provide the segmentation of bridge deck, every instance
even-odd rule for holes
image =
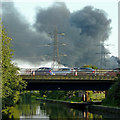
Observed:
[[[38,75],[34,76],[30,75],[22,75],[20,76],[24,79],[28,79],[33,80],[31,79],[35,80],[33,79],[40,80],[55,80],[53,79],[58,80],[115,80],[115,77],[113,76],[98,76],[92,75],[94,76],[90,75],[86,75],[76,76],[69,75],[63,76],[64,75],[59,76],[45,75],[40,75],[42,76]]]
[[[98,76],[100,77],[93,76],[89,76],[91,77],[87,76],[82,77],[80,76],[31,76],[25,75],[27,76],[22,76],[23,80],[25,80],[28,84],[26,89],[29,90],[105,90],[109,89],[112,84],[114,84],[115,80],[114,78],[101,76],[102,77]]]

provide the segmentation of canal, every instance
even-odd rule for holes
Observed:
[[[107,113],[107,114],[92,112],[91,112],[86,109],[82,109],[80,108],[78,109],[70,107],[67,105],[60,103],[55,103],[51,102],[53,103],[46,101],[48,102],[37,100],[36,101],[28,103],[24,103],[17,105],[16,106],[11,108],[11,110],[10,110],[12,114],[11,113],[11,118],[16,118],[14,119],[18,118],[18,120],[30,119],[31,120],[37,119],[44,120],[78,120],[83,118],[86,119],[99,119],[106,120],[106,118],[120,118],[120,116],[119,115]]]

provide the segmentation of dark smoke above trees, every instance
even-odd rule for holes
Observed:
[[[46,9],[41,8],[37,9],[36,14],[36,16],[34,24],[32,27],[28,24],[27,20],[20,14],[14,6],[14,4],[10,2],[11,3],[3,3],[3,23],[9,34],[13,39],[13,48],[15,52],[14,60],[20,60],[29,62],[40,65],[40,62],[45,61],[51,61],[53,57],[53,45],[52,47],[53,40],[49,33],[53,34],[53,32],[56,26],[57,28],[59,33],[64,32],[65,36],[63,37],[58,35],[59,44],[59,48],[60,54],[65,54],[68,56],[61,56],[60,58],[61,64],[64,64],[68,66],[77,66],[77,67],[81,66],[85,64],[90,64],[98,66],[100,65],[100,58],[101,60],[100,54],[96,54],[101,52],[101,45],[104,49],[104,52],[109,52],[103,45],[106,40],[108,39],[111,32],[111,26],[110,28],[111,19],[108,18],[106,13],[102,10],[94,8],[91,6],[87,6],[80,10],[71,13],[69,9],[66,7],[65,3],[59,2],[61,3],[55,3],[51,6]],[[106,56],[106,62],[109,58],[109,55]],[[63,47],[61,43],[67,44]],[[104,57],[104,54],[102,54],[102,57]],[[46,45],[51,45],[49,46]]]

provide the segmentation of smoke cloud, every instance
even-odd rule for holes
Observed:
[[[91,6],[87,6],[80,10],[71,13],[69,9],[66,7],[65,3],[59,2],[61,3],[54,3],[53,5],[46,9],[41,9],[43,8],[38,9],[36,13],[36,19],[34,24],[31,28],[27,21],[28,20],[25,20],[23,16],[18,12],[13,3],[3,3],[3,17],[2,15],[3,21],[4,27],[5,27],[10,37],[11,36],[13,40],[12,42],[14,51],[14,60],[20,60],[29,62],[35,64],[39,64],[44,61],[51,61],[53,58],[53,33],[56,27],[59,34],[64,32],[65,36],[58,35],[59,46],[60,60],[61,64],[66,65],[72,67],[74,66],[79,67],[85,64],[90,64],[100,66],[100,62],[101,58],[105,59],[109,58],[109,56],[104,54],[109,52],[104,46],[104,40],[105,42],[108,38],[111,32],[111,26],[110,28],[111,19],[107,19],[107,14],[102,10],[94,8]],[[63,56],[64,54],[68,56]]]
[[[14,59],[19,60],[21,60],[31,62],[36,64],[40,63],[40,59],[41,61],[45,60],[45,58],[46,50],[45,50],[43,45],[46,45],[46,43],[50,43],[51,41],[51,40],[46,33],[47,32],[38,32],[30,28],[30,26],[27,21],[27,20],[24,19],[24,16],[23,16],[18,12],[14,6],[14,4],[10,2],[11,3],[5,3],[1,6],[3,6],[3,14],[2,16],[3,20],[3,24],[7,31],[9,36],[12,37],[13,41],[12,42],[12,46],[14,50]],[[48,53],[49,55],[49,50]]]

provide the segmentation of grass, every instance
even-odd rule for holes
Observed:
[[[33,100],[38,99],[42,99],[46,100],[44,99],[50,100],[54,100],[61,101],[72,102],[70,101],[75,102],[82,102],[82,98],[76,97],[65,99],[64,98],[58,99],[51,98],[45,97],[39,97],[35,96],[37,97],[33,96],[32,98]],[[100,93],[95,93],[89,96],[89,100],[88,100],[89,102],[91,98],[91,101],[101,101],[105,98],[105,94],[102,93],[98,94]]]
[[[103,101],[101,100],[105,99],[105,94],[102,93],[98,94],[100,93],[95,93],[91,95],[90,98],[94,101]]]

